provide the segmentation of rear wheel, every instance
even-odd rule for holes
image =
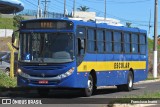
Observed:
[[[86,97],[88,97],[92,95],[94,86],[93,85],[93,79],[92,75],[89,75],[87,85],[88,83],[88,87],[83,90],[85,98]]]
[[[133,88],[133,73],[131,72],[129,72],[127,80],[127,84],[122,85],[118,85],[117,88],[118,90],[123,91],[131,91]]]

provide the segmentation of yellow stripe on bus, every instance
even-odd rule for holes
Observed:
[[[100,71],[109,71],[124,70],[129,70],[131,68],[135,69],[133,70],[140,69],[146,69],[146,61],[111,61],[101,62],[103,61],[99,62],[101,61],[95,62],[89,62],[85,61],[87,62],[82,62],[78,67],[78,72],[90,72],[93,68],[94,70],[99,72]]]

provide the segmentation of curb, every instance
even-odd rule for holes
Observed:
[[[136,83],[133,84],[140,84],[151,83],[160,81],[160,79],[156,79],[154,80],[150,80],[140,81]]]

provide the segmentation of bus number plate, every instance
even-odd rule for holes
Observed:
[[[48,80],[41,80],[40,79],[39,84],[48,84]]]

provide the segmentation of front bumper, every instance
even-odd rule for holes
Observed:
[[[61,87],[68,88],[78,88],[79,86],[78,87],[75,80],[75,76],[74,75],[76,74],[74,74],[70,75],[71,76],[65,78],[55,77],[45,77],[47,78],[39,77],[33,77],[25,78],[19,75],[17,77],[17,85],[20,87],[50,87],[57,88]],[[49,82],[46,84],[39,84],[39,80],[40,81],[42,80],[46,80]]]

